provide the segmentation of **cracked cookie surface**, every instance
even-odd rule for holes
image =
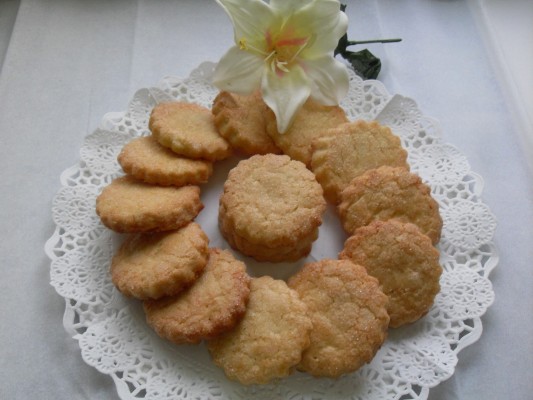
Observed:
[[[208,349],[216,365],[221,367],[229,378],[240,382],[245,385],[254,384],[265,384],[277,378],[288,376],[301,359],[303,350],[309,345],[309,332],[312,327],[311,321],[307,314],[307,307],[299,298],[296,292],[288,287],[284,281],[276,280],[267,276],[252,279],[250,298],[245,316],[234,330],[218,338],[208,342]]]
[[[285,155],[256,155],[242,161],[231,170],[224,185],[224,190],[219,203],[219,225],[222,233],[230,244],[245,254],[263,261],[294,261],[301,256],[303,247],[305,255],[310,251],[312,242],[316,240],[326,206],[322,189],[312,173],[300,162],[291,159]],[[286,256],[284,260],[270,259],[269,255],[275,255],[277,250]],[[295,249],[297,256],[290,256],[290,249]]]
[[[377,279],[368,275],[364,268],[347,260],[324,259],[320,261],[304,265],[301,270],[289,279],[288,285],[298,292],[301,299],[307,306],[313,325],[310,337],[311,344],[304,352],[298,368],[317,377],[328,377],[335,378],[358,369],[366,363],[370,362],[386,338],[389,319],[386,309],[387,297],[380,289]]]
[[[341,125],[329,131],[327,135],[318,138],[313,141],[313,150],[311,162],[311,168],[324,189],[325,196],[331,203],[336,204],[340,201],[340,193],[353,179],[368,170],[385,165],[409,169],[407,162],[407,152],[402,147],[399,137],[395,136],[389,128],[374,121],[369,122],[360,120]]]
[[[144,309],[148,323],[160,336],[178,344],[187,343],[197,343],[204,340],[213,338],[233,328],[244,315],[250,292],[250,278],[247,274],[245,264],[236,259],[228,250],[210,249],[208,262],[202,274],[190,288],[176,296],[144,301]]]
[[[374,220],[386,220],[395,219],[401,222],[409,222],[414,224],[436,244],[440,239],[443,221],[439,213],[439,204],[432,198],[429,186],[424,183],[418,175],[411,173],[406,168],[383,166],[376,169],[372,169],[355,178],[351,182],[341,193],[341,202],[338,206],[339,217],[346,232],[351,235],[357,228],[370,224]]]
[[[429,237],[423,235],[415,225],[391,221],[376,221],[369,225],[358,229],[345,243],[344,248],[339,257],[364,266],[369,274],[377,278],[384,293],[389,297],[388,312],[390,316],[390,327],[397,327],[416,321],[427,313],[440,289],[439,280],[442,270],[439,261],[439,252],[433,246]]]

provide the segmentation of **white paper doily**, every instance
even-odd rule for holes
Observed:
[[[99,371],[113,377],[121,399],[292,399],[353,399],[361,400],[384,399],[426,399],[430,389],[453,375],[459,351],[477,340],[482,332],[481,317],[494,300],[489,274],[498,262],[498,254],[492,242],[496,224],[495,218],[481,199],[482,179],[470,170],[467,160],[454,146],[441,142],[438,122],[421,114],[414,100],[397,95],[391,96],[379,81],[363,81],[352,73],[349,95],[342,105],[351,119],[375,119],[388,126],[399,136],[408,152],[411,169],[431,186],[433,195],[440,205],[444,223],[442,238],[439,247],[444,271],[441,278],[441,290],[429,314],[415,324],[389,331],[389,337],[372,362],[358,371],[337,380],[312,378],[299,372],[270,385],[246,387],[226,379],[222,371],[213,365],[203,344],[195,346],[175,346],[159,338],[146,324],[140,302],[122,297],[113,286],[108,270],[111,257],[122,237],[105,228],[95,213],[95,199],[101,189],[122,172],[116,160],[121,147],[134,137],[149,134],[147,126],[150,110],[160,101],[179,100],[197,103],[209,107],[218,91],[209,84],[214,63],[203,63],[186,79],[166,77],[156,87],[141,89],[135,94],[126,112],[105,115],[99,128],[86,138],[80,152],[81,161],[61,174],[61,188],[54,199],[52,211],[56,229],[44,248],[51,261],[51,284],[65,300],[64,327],[79,343],[83,359]],[[260,264],[236,254],[247,262],[251,275],[270,274],[277,278],[286,278],[308,260],[336,258],[346,238],[332,208],[326,213],[319,237],[308,259],[292,265]],[[205,207],[197,219],[210,239],[210,246],[228,248],[217,228],[218,199],[227,173],[239,160],[233,158],[216,164],[215,172],[207,185],[202,186],[202,197]]]

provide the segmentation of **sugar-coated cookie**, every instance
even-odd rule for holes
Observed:
[[[324,190],[325,196],[331,203],[336,204],[340,201],[340,193],[353,179],[368,170],[385,165],[409,169],[407,162],[407,152],[402,147],[399,137],[393,134],[391,130],[375,121],[370,122],[360,120],[353,122],[347,123],[335,128],[326,135],[313,140],[313,150],[311,164],[311,168]]]
[[[355,371],[371,360],[386,338],[389,320],[386,308],[388,299],[379,287],[377,279],[368,275],[364,268],[347,260],[337,260],[325,259],[320,261],[304,265],[302,269],[288,280],[288,285],[296,291],[307,306],[313,325],[310,338],[311,344],[304,352],[298,368],[315,376],[336,378],[344,374]]]
[[[267,122],[267,132],[273,140],[277,147],[281,149],[284,154],[288,155],[293,159],[300,161],[309,166],[311,162],[312,148],[312,143],[315,138],[327,135],[329,130],[349,121],[348,120],[344,111],[340,106],[324,106],[313,100],[309,99],[296,114],[293,123],[286,132],[282,133],[278,132],[275,114],[271,110],[266,114]]]
[[[149,122],[149,127],[153,135],[160,144],[185,157],[206,159],[212,161],[224,159],[231,155],[231,148],[225,139],[220,136],[216,129],[211,111],[199,105],[181,102],[158,103],[152,111]]]
[[[397,327],[416,321],[427,313],[440,289],[439,280],[442,270],[439,261],[439,253],[434,247],[430,239],[425,235],[413,224],[391,220],[386,222],[376,221],[367,226],[357,229],[353,235],[345,242],[344,248],[339,257],[364,266],[368,273],[377,278],[384,293],[389,297],[388,312],[390,316],[390,327]]]
[[[411,173],[405,168],[384,166],[370,170],[355,178],[351,182],[341,193],[341,202],[338,207],[339,216],[345,230],[348,234],[352,234],[357,228],[367,225],[375,220],[383,220],[396,219],[400,221],[413,223],[436,244],[440,239],[442,223],[438,204],[431,195],[430,188],[421,179],[418,175]]]
[[[295,261],[310,252],[313,241],[316,240],[326,206],[321,186],[316,180],[314,174],[307,169],[303,163],[291,159],[285,155],[256,155],[242,161],[230,171],[220,198],[219,215],[219,224],[221,232],[230,244],[243,253],[260,261]]]
[[[144,302],[144,309],[148,323],[160,336],[178,344],[187,343],[197,343],[206,339],[211,339],[233,328],[245,313],[250,291],[250,278],[247,274],[245,264],[235,258],[229,251],[217,249],[210,249],[209,259],[203,273],[190,288],[174,297],[167,297],[157,300],[148,300]]]
[[[165,186],[171,185],[178,186],[183,186],[191,184],[201,184],[207,182],[213,171],[212,163],[206,160],[186,158],[178,155],[169,149],[160,145],[152,136],[147,136],[134,139],[125,145],[118,157],[118,161],[125,173],[145,182]]]
[[[96,200],[96,211],[104,225],[110,229],[123,233],[167,231],[180,228],[194,219],[202,209],[203,205],[200,198],[200,190],[198,186],[168,187],[156,186],[139,181],[129,176],[117,178],[104,188]]]
[[[214,121],[220,135],[226,139],[230,144],[232,148],[246,155],[274,153],[281,153],[280,149],[275,145],[272,139],[266,132],[266,122],[265,117],[268,107],[264,102],[259,92],[255,92],[250,95],[239,95],[227,92],[222,92],[218,94],[213,103],[212,112],[214,116]]]
[[[307,314],[307,307],[299,298],[296,292],[289,288],[284,281],[276,280],[267,276],[252,279],[250,297],[246,312],[244,317],[235,329],[218,338],[208,342],[208,349],[216,365],[220,366],[229,378],[240,382],[245,385],[256,384],[265,384],[277,378],[288,376],[301,359],[303,350],[309,345],[309,333],[312,327],[311,321]]]
[[[141,299],[154,299],[177,294],[196,280],[206,266],[209,254],[208,247],[209,240],[200,226],[195,221],[178,230],[156,233],[144,233],[132,234],[126,238],[112,259],[111,270],[112,281],[119,291],[125,295]]]

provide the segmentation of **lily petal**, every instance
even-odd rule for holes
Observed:
[[[261,0],[216,0],[224,9],[230,18],[234,27],[234,38],[237,45],[243,40],[249,42],[255,47],[259,46],[263,47],[265,34],[276,18],[276,14],[269,5]]]
[[[262,73],[263,75],[264,62],[263,58],[252,53],[240,50],[238,46],[232,46],[220,60],[215,69],[213,76],[213,84],[221,90],[233,92],[240,94],[248,94],[260,87]]]
[[[315,0],[294,0],[290,1],[284,0],[270,0],[270,5],[272,8],[277,10],[284,15],[288,15],[296,10],[301,8]]]
[[[265,66],[263,71],[262,88],[262,93],[264,101],[272,110],[276,116],[278,132],[283,133],[289,128],[292,123],[297,112],[309,97],[311,91],[309,81],[303,69],[299,66],[294,66],[287,72],[280,76],[268,66]]]
[[[326,56],[304,61],[305,69],[309,78],[312,83],[311,88],[311,97],[324,105],[337,105],[347,94],[349,87],[349,75],[346,66],[341,62],[335,59],[331,56]]]
[[[297,26],[305,26],[313,35],[312,40],[306,48],[301,53],[301,58],[316,58],[333,52],[337,45],[340,38],[346,33],[348,25],[348,19],[345,13],[340,10],[340,6],[338,0],[320,0],[312,3],[295,12],[290,19],[288,23]]]

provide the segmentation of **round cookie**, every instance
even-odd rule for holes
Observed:
[[[311,344],[304,352],[298,368],[315,376],[336,378],[344,374],[352,372],[371,360],[386,338],[389,319],[386,309],[388,299],[380,289],[378,281],[367,273],[363,267],[346,260],[337,260],[326,259],[304,265],[300,271],[289,279],[288,285],[298,292],[301,299],[307,306],[313,325],[311,333]]]
[[[248,156],[256,154],[281,153],[280,149],[276,146],[271,138],[266,131],[266,127],[265,114],[268,108],[258,91],[248,96],[235,94],[227,92],[222,92],[218,94],[213,103],[212,112],[214,116],[214,122],[221,136],[229,142],[232,148]]]
[[[152,136],[147,136],[134,139],[125,145],[118,157],[118,161],[124,171],[135,178],[148,183],[166,186],[170,185],[179,186],[184,186],[190,184],[201,184],[207,182],[213,171],[212,163],[206,160],[194,159],[189,159],[178,155],[169,149],[160,145]]]
[[[250,292],[250,279],[247,274],[245,264],[238,260],[228,251],[217,249],[210,249],[208,262],[203,273],[195,283],[187,290],[174,297],[168,297],[157,300],[148,300],[144,302],[144,309],[148,323],[160,336],[177,344],[190,343],[197,343],[206,339],[211,339],[233,328],[244,315]]]
[[[312,148],[312,143],[315,138],[328,134],[328,130],[336,127],[348,121],[344,111],[340,106],[325,106],[311,99],[309,99],[296,114],[293,123],[285,133],[278,133],[275,114],[269,109],[266,115],[267,123],[266,122],[267,132],[277,146],[282,150],[284,154],[289,155],[292,159],[300,161],[309,166],[311,162]]]
[[[313,140],[313,150],[311,164],[311,168],[320,184],[322,185],[326,199],[334,204],[338,204],[341,191],[356,177],[368,170],[385,165],[410,169],[407,160],[407,152],[402,147],[399,137],[395,136],[388,127],[380,125],[376,120],[369,122],[361,120],[341,125],[331,131],[328,135]]]
[[[224,138],[220,136],[215,127],[213,117],[210,110],[199,105],[181,102],[158,103],[152,111],[149,122],[149,127],[153,135],[160,144],[185,157],[206,159],[212,161],[224,159],[231,155],[231,148]]]
[[[344,248],[339,257],[364,266],[368,273],[377,278],[383,291],[389,298],[389,303],[387,309],[390,316],[390,327],[398,327],[416,321],[427,313],[440,289],[439,280],[442,270],[439,261],[439,253],[434,247],[428,237],[422,234],[418,228],[412,224],[391,220],[386,222],[376,221],[369,225],[358,229],[345,243]]]
[[[111,273],[112,281],[119,291],[125,295],[141,299],[156,299],[164,296],[175,295],[193,283],[202,272],[208,261],[208,238],[200,226],[195,221],[178,230],[159,233],[133,234],[126,238],[113,258],[111,265]]]
[[[293,370],[294,366],[300,362],[303,350],[309,345],[309,333],[312,327],[311,321],[307,315],[307,307],[298,297],[297,293],[288,287],[284,281],[276,280],[267,276],[252,279],[250,297],[245,316],[235,329],[218,338],[208,342],[208,349],[216,365],[221,367],[229,378],[240,382],[246,385],[267,383],[274,379],[288,376]]]
[[[438,203],[432,198],[429,187],[423,183],[420,177],[404,168],[398,167],[383,166],[376,169],[369,170],[355,178],[351,182],[341,193],[341,202],[338,207],[340,219],[345,230],[348,234],[352,234],[357,228],[367,225],[375,220],[383,220],[396,219],[402,222],[415,223],[424,234],[429,236],[434,244],[439,243],[442,227],[442,219],[439,213]]]
[[[291,160],[287,155],[256,155],[242,161],[231,170],[225,183],[223,193],[220,198],[219,213],[219,225],[222,234],[233,247],[245,254],[261,261],[295,261],[310,252],[312,244],[318,235],[318,228],[322,222],[322,215],[326,207],[322,189],[311,172],[300,162]]]
[[[200,196],[200,190],[198,186],[170,187],[164,187],[147,184],[136,180],[130,176],[118,177],[104,188],[96,200],[96,211],[105,226],[117,232],[125,233],[146,232],[154,232],[178,229],[193,220],[203,208]]]

